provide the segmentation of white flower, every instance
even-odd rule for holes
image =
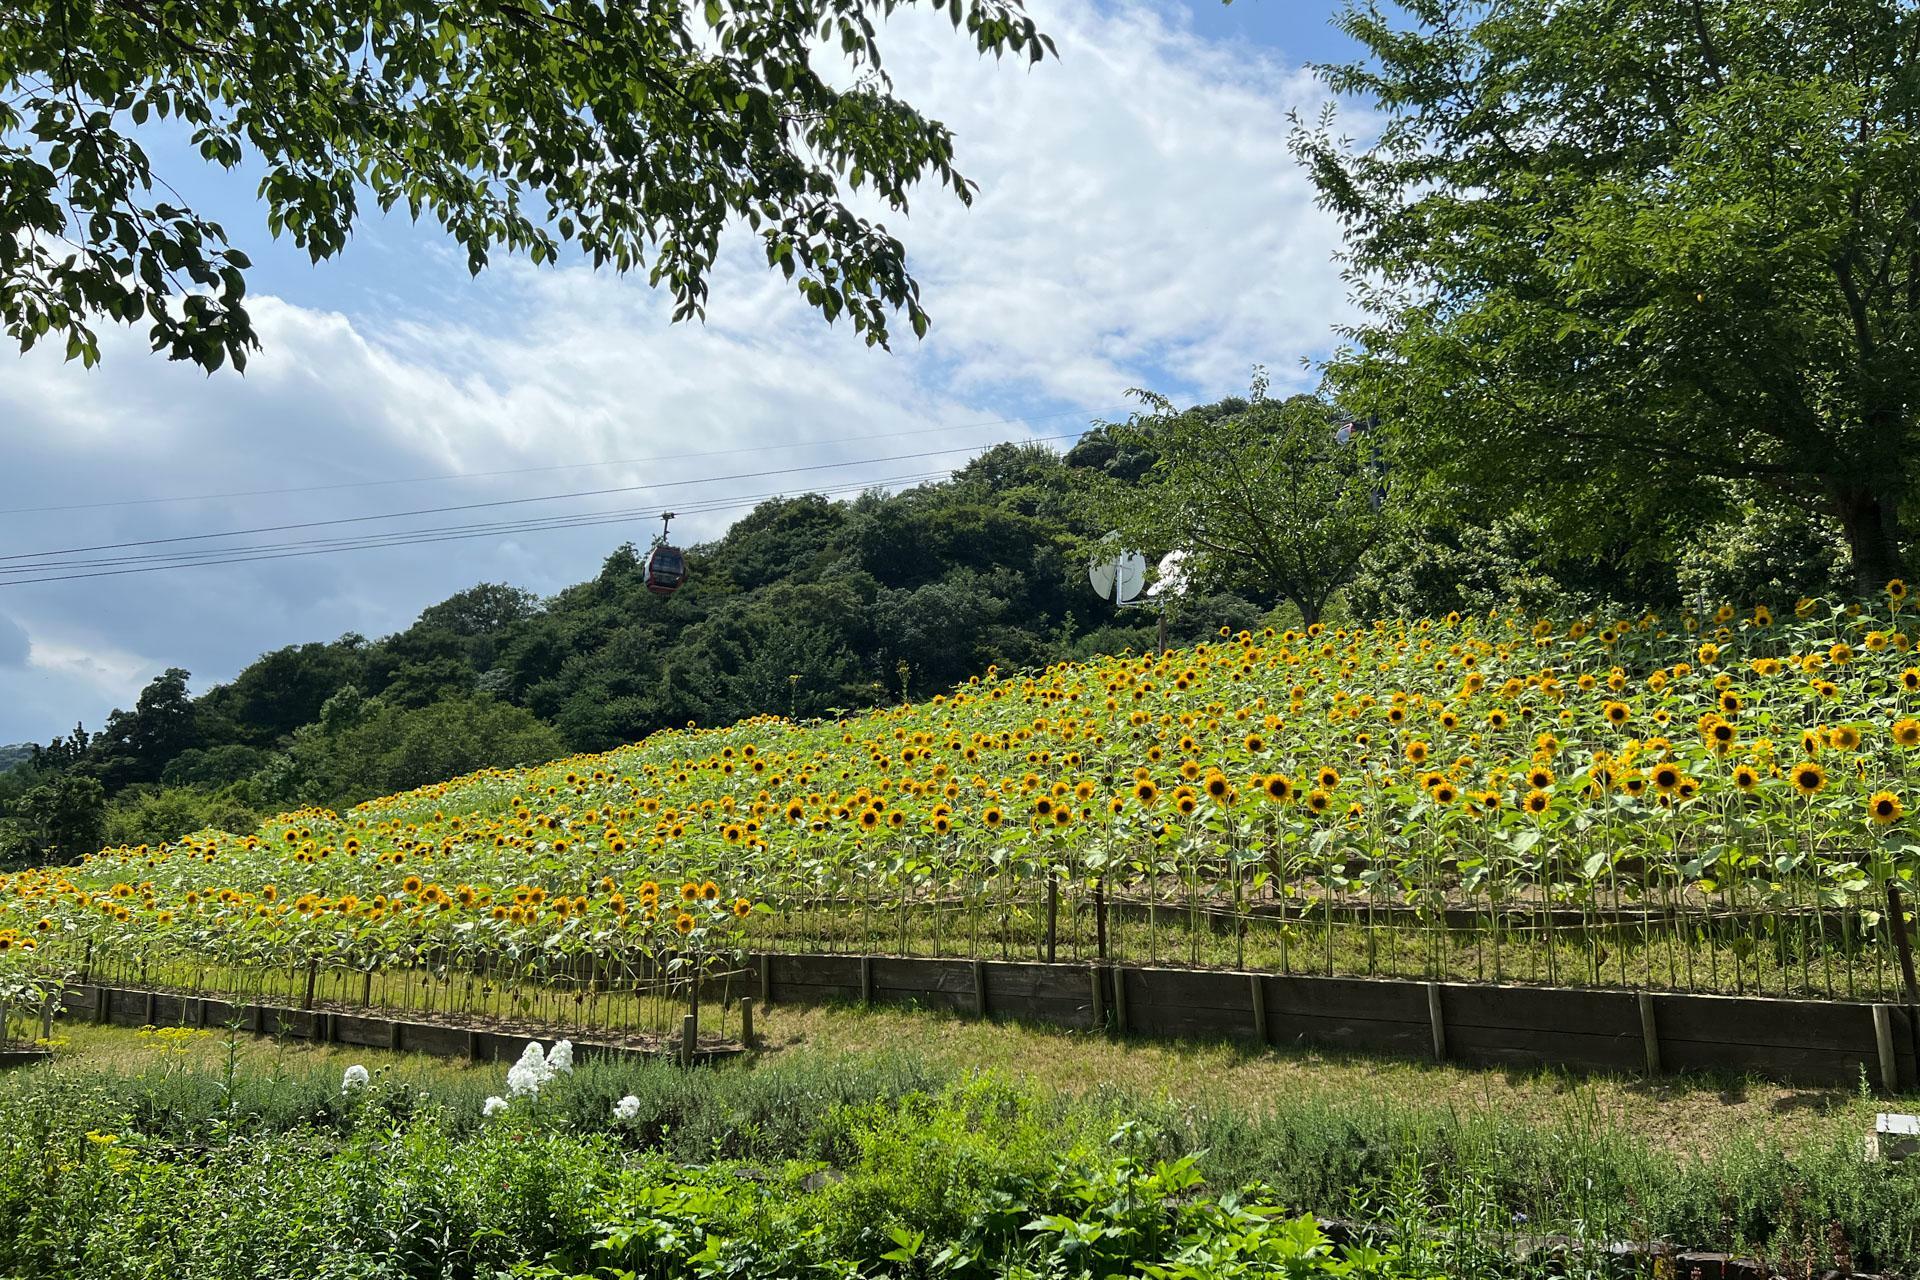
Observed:
[[[549,1075],[572,1072],[573,1066],[573,1047],[570,1041],[563,1039],[556,1042],[546,1056],[546,1063]]]
[[[483,1105],[483,1116],[491,1117],[507,1109],[510,1105],[507,1099],[497,1096],[488,1096]]]
[[[614,1116],[617,1122],[628,1123],[632,1121],[638,1116],[640,1109],[640,1102],[636,1095],[627,1095],[614,1104]]]
[[[346,1093],[366,1086],[370,1079],[370,1073],[365,1066],[358,1064],[352,1064],[345,1069],[341,1087],[342,1092]]]
[[[544,1079],[539,1070],[522,1061],[510,1068],[507,1074],[507,1083],[510,1095],[516,1097],[536,1095]]]

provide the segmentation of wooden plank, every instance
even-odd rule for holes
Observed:
[[[784,991],[789,985],[843,987],[858,991],[860,982],[861,957],[844,956],[783,954],[773,957],[773,975],[775,986]]]
[[[1638,1035],[1557,1031],[1544,1032],[1523,1028],[1465,1027],[1447,1023],[1445,1030],[1448,1059],[1476,1063],[1552,1065],[1631,1073],[1641,1070],[1645,1059]]]
[[[1162,1004],[1136,1004],[1130,1010],[1131,1029],[1136,1034],[1182,1038],[1247,1037],[1250,1018],[1248,1009],[1235,1010],[1197,1006],[1181,1006]]]
[[[389,1048],[392,1041],[392,1022],[382,1018],[344,1014],[335,1014],[332,1018],[331,1032],[335,1043],[362,1047]]]
[[[1003,1007],[998,1004],[992,1005],[991,1014],[994,1018],[1041,1025],[1087,1030],[1095,1029],[1089,1001],[1085,995],[1074,997],[1034,997],[1020,1001],[1016,1007]]]
[[[982,961],[986,973],[990,1005],[1001,999],[1029,999],[1084,998],[1084,986],[1078,966],[1067,964],[1054,965],[1026,962],[992,961]]]
[[[1846,1086],[1856,1084],[1864,1067],[1870,1074],[1876,1069],[1875,1052],[1871,1046],[1858,1051],[1792,1046],[1753,1045],[1676,1040],[1662,1033],[1663,1063],[1669,1071],[1713,1071],[1756,1074],[1787,1082]],[[1858,1011],[1862,1023],[1868,1020],[1864,1010]]]
[[[1430,1030],[1424,1022],[1405,1022],[1305,1015],[1295,1015],[1282,1022],[1269,1023],[1274,1044],[1307,1044],[1348,1052],[1384,1053],[1410,1057],[1423,1056],[1431,1050]]]
[[[877,1005],[902,1006],[942,1010],[970,1015],[975,1012],[975,998],[970,988],[963,992],[943,990],[929,991],[906,988],[876,988],[872,1001]]]
[[[1611,1034],[1638,1032],[1635,995],[1629,991],[1515,986],[1497,987],[1465,983],[1444,983],[1443,988],[1446,1019],[1449,1026],[1481,1026]]]
[[[1424,1033],[1429,1020],[1424,992],[1418,983],[1381,980],[1269,975],[1263,979],[1270,1025],[1278,1030],[1291,1017],[1353,1017],[1417,1024]]]
[[[1823,1049],[1846,1049],[1858,1055],[1873,1055],[1875,1046],[1870,1015],[1864,1005],[1814,1001],[1708,995],[1659,993],[1654,995],[1663,1042],[1682,1041]]]
[[[872,962],[875,999],[890,995],[918,995],[947,994],[971,997],[974,987],[972,962],[962,959],[906,959],[894,957],[875,957]]]
[[[1246,975],[1225,971],[1186,971],[1158,968],[1131,969],[1130,998],[1139,1012],[1152,1005],[1181,1010],[1202,1009],[1224,1012],[1237,1018],[1244,1024],[1250,1020],[1251,1010]]]
[[[409,1051],[445,1057],[464,1056],[468,1048],[466,1032],[462,1029],[423,1023],[408,1023],[402,1040]]]

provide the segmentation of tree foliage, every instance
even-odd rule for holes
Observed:
[[[1292,602],[1309,625],[1320,618],[1336,591],[1351,579],[1363,555],[1385,533],[1387,518],[1382,509],[1383,462],[1376,440],[1365,432],[1341,439],[1332,407],[1315,396],[1269,399],[1264,372],[1256,374],[1251,398],[1180,410],[1160,396],[1142,393],[1145,409],[1124,424],[1108,424],[1106,431],[1115,441],[1156,458],[1140,483],[1115,478],[1101,488],[1096,509],[1129,546],[1185,551],[1182,572],[1198,586],[1221,584]]]
[[[882,68],[876,28],[892,0],[826,0],[797,6],[766,0],[650,0],[623,6],[584,0],[289,0],[151,4],[138,0],[10,0],[0,8],[0,321],[24,348],[52,335],[88,365],[99,358],[93,318],[146,324],[154,349],[206,368],[242,364],[257,341],[246,303],[247,258],[219,224],[185,206],[150,159],[151,125],[178,129],[208,164],[257,173],[268,226],[319,261],[343,251],[366,204],[433,220],[462,248],[474,273],[501,249],[549,263],[570,243],[594,264],[640,272],[673,294],[676,320],[702,315],[724,227],[742,222],[810,305],[884,344],[890,311],[904,311],[915,334],[928,323],[899,240],[853,206],[861,198],[904,212],[913,186],[926,181],[968,201],[973,186],[955,169],[951,133],[898,97]],[[983,53],[1041,59],[1053,47],[1014,0],[930,0]]]
[[[1903,518],[1915,501],[1916,327],[1920,310],[1920,7],[1872,0],[1407,0],[1390,13],[1372,0],[1349,0],[1338,24],[1367,50],[1365,60],[1323,69],[1330,84],[1383,115],[1377,139],[1359,148],[1337,136],[1330,116],[1297,132],[1295,147],[1347,231],[1350,274],[1366,315],[1333,372],[1348,395],[1411,426],[1409,464],[1464,482],[1496,512],[1522,507],[1558,518],[1553,533],[1565,546],[1686,511],[1724,511],[1727,479],[1750,481],[1782,497],[1814,503],[1843,526],[1864,585],[1899,573]]]

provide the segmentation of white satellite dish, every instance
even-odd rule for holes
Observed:
[[[1114,604],[1123,606],[1137,598],[1145,585],[1147,564],[1143,554],[1120,549],[1117,533],[1109,533],[1102,543],[1113,543],[1112,553],[1096,557],[1089,565],[1089,580],[1096,593]]]

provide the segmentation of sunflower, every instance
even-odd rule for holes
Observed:
[[[1896,743],[1902,746],[1909,747],[1920,745],[1920,720],[1908,717],[1895,722],[1892,729],[1892,735]]]
[[[1420,740],[1414,740],[1407,743],[1404,752],[1406,760],[1410,763],[1416,765],[1424,763],[1427,759],[1430,751],[1429,744]]]
[[[983,825],[989,829],[997,828],[1002,823],[1004,816],[1002,810],[996,806],[989,806],[982,814]]]
[[[740,897],[734,900],[731,909],[733,915],[737,918],[744,918],[752,912],[752,903],[748,898]]]
[[[1736,788],[1743,792],[1751,792],[1759,785],[1760,777],[1756,769],[1746,763],[1736,766],[1733,775],[1733,781]]]
[[[1670,762],[1663,762],[1654,766],[1650,776],[1653,784],[1660,792],[1671,792],[1679,786],[1683,778],[1683,773],[1677,764]]]
[[[1452,783],[1444,780],[1434,786],[1429,793],[1432,799],[1438,804],[1445,806],[1453,804],[1459,797],[1459,791]]]
[[[1280,774],[1273,774],[1264,779],[1260,788],[1269,799],[1278,802],[1285,802],[1292,798],[1294,788],[1290,779]]]
[[[1226,799],[1230,792],[1232,786],[1224,775],[1216,773],[1207,777],[1204,785],[1208,796],[1216,802]]]
[[[1827,781],[1826,770],[1815,761],[1809,760],[1796,764],[1791,771],[1790,778],[1796,789],[1806,796],[1811,796],[1823,789]]]
[[[683,936],[690,934],[695,927],[697,922],[693,916],[685,912],[681,912],[675,917],[674,926],[677,932]]]
[[[1527,794],[1522,803],[1525,810],[1529,813],[1536,815],[1545,813],[1551,805],[1551,797],[1544,790],[1534,789]]]
[[[1152,780],[1143,778],[1136,782],[1133,791],[1135,798],[1143,805],[1150,806],[1156,802],[1159,794],[1157,786]]]

